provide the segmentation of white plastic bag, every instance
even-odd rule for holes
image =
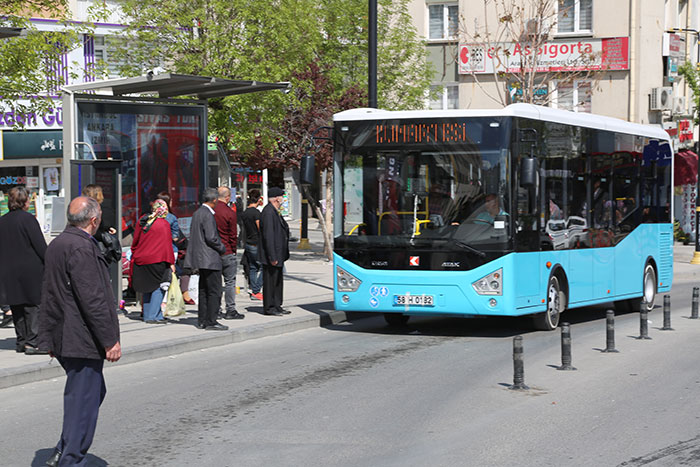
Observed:
[[[188,286],[188,293],[190,298],[197,304],[198,304],[199,277],[199,274],[192,274],[190,278]]]

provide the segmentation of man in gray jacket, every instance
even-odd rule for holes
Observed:
[[[199,281],[198,328],[209,330],[228,330],[227,326],[219,324],[216,320],[222,297],[222,256],[226,250],[219,236],[214,216],[214,209],[218,196],[217,190],[213,188],[205,188],[203,195],[203,204],[192,216],[188,248],[185,260],[185,266],[199,273]]]

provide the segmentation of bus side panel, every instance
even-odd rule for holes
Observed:
[[[669,292],[672,285],[673,271],[673,224],[657,224],[658,228],[658,233],[659,249],[657,261],[657,265],[659,273],[658,282],[658,292]]]
[[[541,256],[541,252],[529,252],[527,253],[518,253],[510,255],[513,259],[513,268],[507,272],[511,275],[515,276],[514,284],[515,290],[515,306],[518,308],[523,308],[539,306],[543,295],[545,286],[540,283],[540,270],[542,266]]]
[[[615,269],[615,251],[614,247],[606,247],[602,248],[593,248],[592,265],[593,273],[591,298],[595,299],[607,297],[611,297],[615,295],[614,285]]]
[[[623,296],[631,294],[641,296],[642,292],[643,272],[644,262],[649,254],[656,257],[656,251],[650,252],[648,251],[646,255],[643,254],[643,245],[651,245],[655,244],[657,232],[657,226],[653,224],[642,224],[627,236],[615,247],[616,253],[618,259],[615,264],[615,296]]]
[[[568,270],[566,271],[569,284],[569,291],[568,304],[573,305],[590,300],[593,288],[592,283],[594,273],[593,266],[594,249],[586,249],[578,249],[570,251],[570,265]]]

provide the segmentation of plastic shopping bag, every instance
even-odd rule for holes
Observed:
[[[178,279],[175,273],[173,272],[170,286],[168,289],[166,305],[164,312],[164,316],[169,317],[176,317],[185,314],[185,305]]]
[[[192,274],[189,281],[188,288],[188,293],[191,299],[197,304],[199,303],[198,297],[199,285],[199,274]]]

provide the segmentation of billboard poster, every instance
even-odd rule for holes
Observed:
[[[159,192],[166,192],[171,196],[173,213],[180,219],[180,224],[188,225],[188,220],[199,205],[198,196],[204,182],[203,166],[206,162],[204,147],[206,108],[201,105],[190,105],[186,106],[149,104],[78,102],[78,133],[80,141],[89,143],[98,159],[120,159],[122,176],[122,218],[127,226],[134,226],[140,215],[150,211],[150,205]],[[89,151],[82,150],[82,158],[90,159]]]
[[[459,44],[458,63],[459,74],[491,74],[495,72],[518,73],[524,71],[522,65],[537,51],[537,61],[534,67],[536,72],[561,72],[611,70],[629,70],[629,37],[615,37],[613,38],[600,38],[556,40],[545,42],[535,52],[530,45],[518,42]]]

